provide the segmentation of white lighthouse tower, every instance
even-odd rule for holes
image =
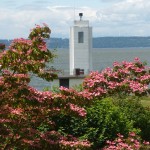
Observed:
[[[89,22],[88,20],[84,20],[82,19],[83,13],[79,13],[80,19],[81,20],[75,20],[74,23],[74,27],[73,25],[70,29],[70,51],[69,49],[70,55],[69,53],[70,59],[70,75],[78,75],[82,74],[85,75],[89,74],[89,73],[92,69],[92,33],[92,27],[89,26]]]
[[[74,21],[74,25],[70,28],[70,50],[69,48],[70,68],[69,75],[66,73],[60,74],[58,77],[58,79],[56,79],[51,83],[51,87],[56,86],[63,86],[67,88],[73,87],[82,83],[86,75],[88,75],[91,70],[92,72],[92,27],[89,26],[89,21],[87,20],[82,20],[83,13],[79,13],[80,19]]]

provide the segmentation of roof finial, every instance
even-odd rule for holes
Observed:
[[[82,19],[83,13],[79,13],[80,18],[80,22]]]

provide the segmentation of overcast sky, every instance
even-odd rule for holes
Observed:
[[[22,37],[27,38],[29,34],[31,28],[34,28],[35,24],[39,24],[46,23],[51,28],[52,32],[51,37],[56,37],[69,38],[69,29],[73,24],[74,19],[79,20],[78,13],[82,12],[84,15],[83,19],[90,21],[90,24],[93,28],[93,37],[108,36],[150,36],[150,0],[0,0],[0,39],[10,39]]]

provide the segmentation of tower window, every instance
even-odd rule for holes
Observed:
[[[83,43],[84,41],[84,33],[82,32],[78,32],[78,43]]]

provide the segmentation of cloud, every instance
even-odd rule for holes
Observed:
[[[45,3],[43,4],[47,3],[52,3],[47,1],[47,0],[34,0],[33,3],[38,3],[42,4]]]
[[[73,24],[73,19],[79,19],[78,13],[83,12],[83,19],[90,21],[91,26],[93,26],[93,36],[113,36],[124,35],[122,36],[131,35],[140,35],[144,36],[150,35],[150,30],[149,32],[150,24],[150,20],[149,16],[150,12],[150,0],[122,0],[118,1],[114,0],[110,0],[116,2],[101,9],[88,7],[87,5],[76,8],[68,5],[61,6],[59,5],[55,6],[47,3],[46,5],[40,5],[40,3],[34,6],[32,3],[27,3],[23,5],[20,4],[16,9],[7,9],[1,8],[0,11],[0,38],[10,38],[25,37],[27,38],[31,28],[33,28],[35,24],[47,23],[50,27],[52,31],[52,37],[69,37],[69,29]],[[39,0],[34,0],[37,1],[43,1]]]
[[[12,0],[6,0],[5,2],[1,1],[0,2],[1,9],[4,7],[11,8],[15,7],[17,4],[17,2]]]
[[[31,5],[25,5],[23,6],[18,8],[14,10],[10,9],[1,9],[0,12],[0,28],[3,29],[1,34],[0,32],[0,38],[7,38],[8,34],[4,33],[6,32],[9,33],[9,38],[26,37],[28,37],[29,30],[34,27],[35,24],[38,24],[47,23],[50,27],[52,31],[52,36],[59,37],[69,37],[69,29],[71,25],[73,25],[74,18],[75,19],[79,19],[78,13],[80,12],[84,12],[84,19],[88,19],[92,21],[96,15],[96,11],[93,9],[86,7],[79,8],[75,10],[76,16],[74,16],[74,9],[73,7],[65,6],[53,6],[45,8],[40,8],[34,7]]]
[[[124,1],[126,0],[99,0],[102,2],[108,2],[106,3],[110,2],[108,3],[112,2],[116,2]]]
[[[35,24],[40,24],[44,22],[48,22],[46,21],[49,20],[48,15],[49,11],[38,10],[26,10],[18,11],[2,9],[0,11],[0,16],[3,16],[1,17],[0,18],[0,28],[3,29],[1,35],[0,33],[0,38],[5,38],[9,37],[9,38],[26,37],[27,39],[28,35],[28,34],[31,28],[33,28]]]
[[[103,28],[108,29],[112,27],[114,31],[114,28],[119,29],[122,34],[129,35],[133,34],[136,35],[149,35],[150,33],[148,30],[150,22],[149,16],[150,10],[150,1],[148,0],[125,0],[127,1],[122,1],[114,4],[110,7],[105,9],[100,10],[97,12],[97,16],[99,21],[99,23]],[[111,34],[112,33],[113,34],[114,32],[109,30]],[[104,34],[104,29],[103,32]],[[106,31],[105,33],[107,34]]]

